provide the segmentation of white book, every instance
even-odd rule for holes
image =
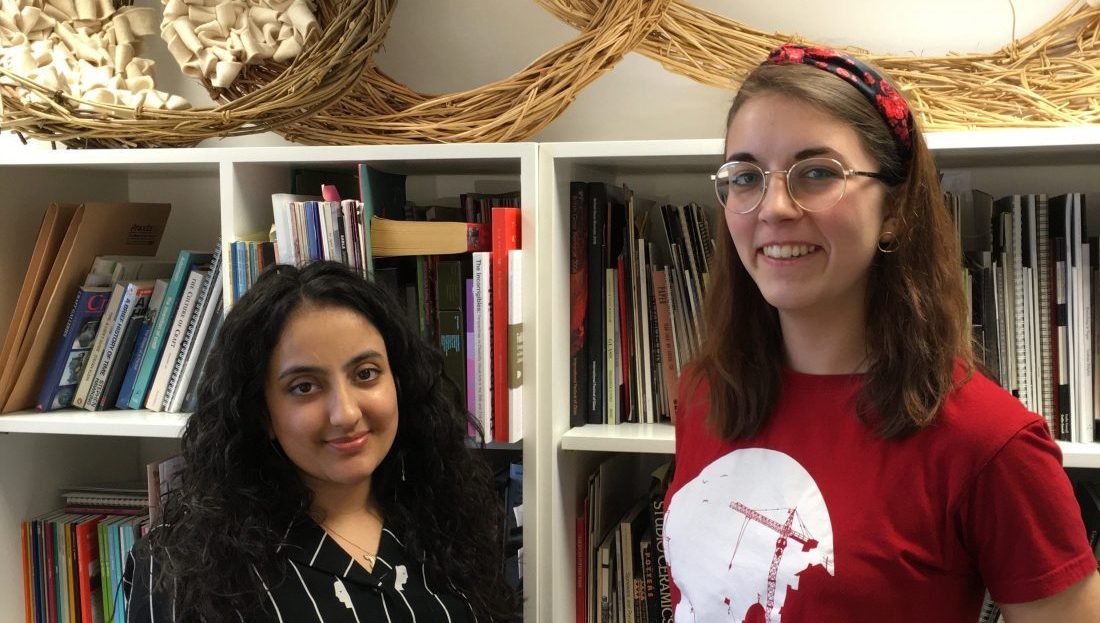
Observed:
[[[202,286],[204,276],[208,273],[208,269],[192,269],[189,274],[166,339],[164,349],[145,403],[147,409],[157,411],[161,410],[165,393],[187,326]]]
[[[299,243],[296,234],[296,219],[292,203],[320,199],[319,197],[308,195],[285,193],[276,193],[271,195],[274,221],[276,232],[276,261],[281,264],[296,265],[302,261],[302,255],[299,250]]]
[[[474,309],[474,330],[477,349],[475,353],[475,396],[476,416],[481,424],[486,440],[492,439],[492,403],[493,389],[492,385],[491,282],[491,252],[473,252],[472,257],[472,266]]]
[[[183,363],[176,386],[176,390],[171,397],[170,403],[164,411],[175,413],[180,411],[192,376],[202,364],[199,360],[199,351],[196,347],[192,349],[190,354]],[[201,345],[207,333],[214,323],[214,314],[219,312],[222,308],[220,304],[223,288],[219,287],[211,287],[209,298],[206,302],[199,322],[197,331],[190,344]],[[220,273],[211,278],[220,280]]]
[[[508,250],[508,309],[509,385],[508,389],[509,407],[509,442],[517,442],[523,438],[523,402],[522,398],[524,350],[522,312],[522,249]]]
[[[122,283],[116,283],[97,330],[95,338],[86,358],[80,382],[74,395],[72,404],[73,408],[84,408],[100,360],[104,351],[107,339],[125,294],[126,284]]]

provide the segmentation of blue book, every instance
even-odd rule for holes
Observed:
[[[304,206],[306,219],[307,231],[308,255],[309,260],[318,260],[323,258],[319,209],[318,201],[307,201]]]
[[[129,408],[129,401],[136,379],[141,360],[151,332],[151,323],[145,319],[139,328],[134,348],[126,369],[125,376],[115,404],[116,408],[123,409]]]
[[[87,356],[95,339],[97,330],[110,297],[112,288],[108,286],[82,286],[78,290],[74,304],[54,352],[54,356],[40,390],[36,408],[40,411],[48,411],[70,407],[76,389],[80,382]]]
[[[152,382],[163,351],[169,328],[175,315],[176,308],[191,269],[210,262],[213,254],[182,249],[179,254],[170,280],[145,347],[129,399],[128,406],[132,409],[139,409],[143,407],[146,395]]]

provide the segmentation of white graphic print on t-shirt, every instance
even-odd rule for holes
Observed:
[[[796,461],[785,453],[759,448],[738,449],[714,461],[673,495],[665,518],[666,557],[682,596],[674,611],[677,622],[705,622],[722,620],[779,622],[788,589],[797,590],[801,573],[822,570],[833,577],[833,531],[827,506],[812,476]]]

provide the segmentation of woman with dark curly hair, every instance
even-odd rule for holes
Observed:
[[[976,369],[957,236],[941,195],[935,163],[906,102],[877,69],[844,52],[790,44],[778,48],[743,81],[726,118],[724,160],[713,176],[723,224],[704,309],[707,338],[679,394],[675,475],[667,496],[664,532],[675,619],[680,623],[736,620],[830,623],[975,623],[987,589],[1010,623],[1100,621],[1100,577],[1058,449],[1041,419]]]
[[[409,325],[390,293],[335,262],[317,262],[298,268],[282,265],[269,269],[229,312],[207,362],[196,408],[183,433],[182,450],[186,463],[180,488],[165,500],[162,521],[133,551],[124,580],[129,621],[468,621],[508,620],[518,611],[517,598],[504,581],[499,527],[502,515],[487,465],[467,443],[468,416],[454,384],[444,380],[441,355]]]

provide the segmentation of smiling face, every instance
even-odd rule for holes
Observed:
[[[746,215],[725,211],[725,220],[739,257],[767,302],[778,309],[781,319],[835,317],[846,312],[863,313],[870,268],[879,238],[889,225],[884,224],[886,187],[874,179],[861,176],[849,176],[843,198],[828,210],[806,213],[791,200],[782,174],[769,176],[767,192],[756,210]],[[851,126],[800,100],[766,92],[745,102],[731,120],[726,139],[726,159],[752,162],[765,170],[784,170],[804,158],[818,156],[836,159],[847,169],[878,171],[878,166]]]
[[[398,424],[398,403],[396,387],[384,340],[375,326],[358,313],[345,307],[307,305],[297,308],[289,317],[269,361],[264,392],[270,417],[271,433],[300,472],[305,483],[316,494],[342,492],[352,495],[369,494],[370,477],[393,446]]]

